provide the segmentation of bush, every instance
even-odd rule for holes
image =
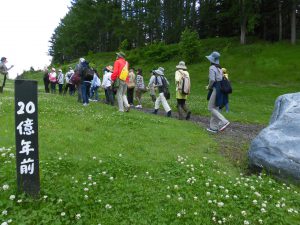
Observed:
[[[191,63],[195,62],[199,59],[200,51],[199,52],[200,45],[198,35],[197,33],[186,28],[182,33],[179,45],[180,47],[180,52],[183,59],[186,63]]]

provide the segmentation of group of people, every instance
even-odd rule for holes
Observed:
[[[58,84],[59,94],[66,94],[69,89],[69,95],[74,95],[76,89],[78,93],[78,101],[87,106],[90,101],[99,101],[99,97],[98,92],[99,88],[103,88],[105,92],[105,101],[107,104],[114,105],[115,97],[117,98],[118,106],[120,112],[129,112],[132,107],[140,109],[143,108],[142,103],[142,97],[144,93],[148,91],[154,104],[153,114],[157,114],[161,104],[167,116],[171,117],[172,111],[168,101],[170,97],[169,86],[169,82],[165,76],[163,67],[159,67],[151,71],[151,76],[147,87],[144,81],[143,74],[141,69],[137,69],[136,74],[133,68],[129,68],[129,64],[125,59],[125,54],[122,52],[118,52],[113,66],[109,65],[104,68],[102,83],[99,74],[96,69],[92,66],[83,58],[80,59],[74,70],[70,67],[68,72],[64,75],[60,68],[56,74],[56,69],[52,68],[50,74],[46,69],[44,78],[45,88],[45,92],[50,92],[49,87],[49,83],[51,86],[51,93],[56,93],[56,84]],[[219,63],[220,53],[216,52],[212,52],[207,58],[211,64],[209,68],[209,82],[207,87],[208,91],[208,109],[211,113],[210,125],[207,131],[214,133],[221,131],[227,128],[230,123],[221,113],[220,109],[225,106],[227,112],[229,110],[228,99],[228,94],[222,93],[221,86],[222,79],[228,79],[228,75],[225,68],[222,68]],[[188,107],[186,102],[190,93],[191,82],[189,73],[184,61],[180,61],[176,68],[175,77],[177,109],[180,120],[184,119],[189,120],[191,116],[191,112]],[[134,106],[134,95],[137,102],[137,106]]]

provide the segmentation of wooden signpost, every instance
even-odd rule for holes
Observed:
[[[38,197],[40,190],[39,165],[38,140],[38,112],[37,89],[37,81],[25,80],[15,80],[15,123],[16,145],[16,167],[17,177],[18,191],[26,193],[34,197]]]

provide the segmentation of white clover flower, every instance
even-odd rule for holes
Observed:
[[[298,211],[296,210],[293,211],[295,212],[293,213],[298,214]]]
[[[3,190],[5,191],[9,189],[9,185],[8,184],[4,184],[2,187]]]
[[[177,213],[177,217],[181,217],[181,213],[179,213],[181,212]]]
[[[222,202],[218,202],[217,206],[218,204],[218,207],[223,207],[224,205],[224,203]]]
[[[98,183],[94,182],[91,184],[95,186],[95,185]]]
[[[249,221],[245,220],[244,221],[244,225],[249,225],[251,223]]]
[[[208,186],[209,188],[209,183],[208,182],[205,184],[207,188]]]
[[[120,152],[119,157],[122,157],[122,154]]]
[[[198,212],[194,212],[194,215],[197,216],[198,214]]]
[[[227,199],[231,196],[228,195],[226,195],[225,198]]]
[[[65,212],[61,212],[61,216],[65,216],[67,214]]]
[[[101,160],[99,160],[100,165],[103,161]]]
[[[111,209],[113,207],[109,204],[106,204],[105,207],[107,209]]]
[[[49,197],[46,195],[44,195],[43,198],[46,199]]]
[[[76,214],[75,217],[78,221],[81,217],[81,214]]]
[[[62,199],[58,199],[58,203],[61,203],[63,200]]]
[[[57,158],[60,160],[62,160],[62,157]]]
[[[93,160],[96,160],[96,157],[94,155]]]
[[[178,185],[174,185],[174,189],[179,189],[179,186]]]
[[[227,189],[225,189],[225,193],[229,193],[229,190]]]
[[[284,202],[283,204],[282,202],[281,207],[285,207],[286,206]]]
[[[218,224],[222,224],[222,221],[220,220],[218,220]]]
[[[280,203],[275,205],[277,206],[275,207],[280,208]]]
[[[226,218],[223,217],[222,220],[224,224],[226,222]]]
[[[87,199],[89,198],[88,195],[84,195],[84,198]]]
[[[290,213],[291,213],[295,210],[293,208],[289,208],[287,211]]]
[[[166,195],[166,196],[169,200],[171,197],[170,195]]]
[[[210,192],[206,192],[206,194],[208,197],[211,193]]]
[[[16,199],[15,198],[15,195],[10,195],[9,199],[12,200]]]
[[[253,199],[255,200],[252,201],[255,206],[257,204],[257,200]]]
[[[183,201],[183,199],[180,195],[180,197],[178,197],[178,201]]]
[[[2,215],[7,215],[8,211],[7,213],[7,210],[3,210],[5,211],[2,211]]]
[[[104,171],[102,173],[103,175],[107,175],[105,174],[108,172]]]
[[[114,180],[114,177],[111,177],[109,178],[111,182],[112,181]]]
[[[259,224],[263,224],[263,220],[261,219],[258,220]]]
[[[236,199],[239,197],[235,195],[234,194],[233,198]]]
[[[6,222],[9,223],[13,222],[12,221],[12,219],[10,219]]]
[[[214,217],[212,217],[212,219],[215,223],[216,222],[216,218]]]
[[[264,209],[265,208],[267,207],[265,203],[261,203],[263,204],[261,205]]]
[[[78,183],[78,180],[73,181],[76,183]]]
[[[254,193],[257,197],[261,197],[261,194],[257,192],[254,192]]]
[[[250,186],[251,191],[252,190],[255,190],[255,187],[254,186]]]
[[[199,199],[197,198],[199,197],[195,196],[192,198],[196,201]]]
[[[3,222],[3,223],[0,224],[2,225],[8,225],[8,223],[7,222]]]
[[[90,190],[88,188],[84,188],[84,191],[87,192]]]
[[[261,212],[263,213],[267,213],[266,212],[265,208],[261,208]]]
[[[241,211],[241,213],[244,217],[245,216],[247,215],[246,211]]]
[[[20,199],[16,201],[18,202],[16,203],[21,203],[22,201],[22,199]]]
[[[9,156],[10,158],[14,158],[16,156],[12,153],[10,153]]]
[[[211,204],[212,202],[212,200],[208,200],[208,203]]]

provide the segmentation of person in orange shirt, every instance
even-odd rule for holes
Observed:
[[[125,111],[128,112],[130,108],[130,105],[128,104],[127,95],[126,97],[127,90],[127,86],[126,82],[128,82],[128,76],[129,72],[128,71],[129,65],[127,61],[125,59],[125,55],[123,52],[119,52],[115,54],[117,54],[117,58],[114,64],[113,68],[113,72],[111,76],[112,83],[118,83],[117,97],[119,109],[120,112],[124,112],[124,108],[125,106]]]

